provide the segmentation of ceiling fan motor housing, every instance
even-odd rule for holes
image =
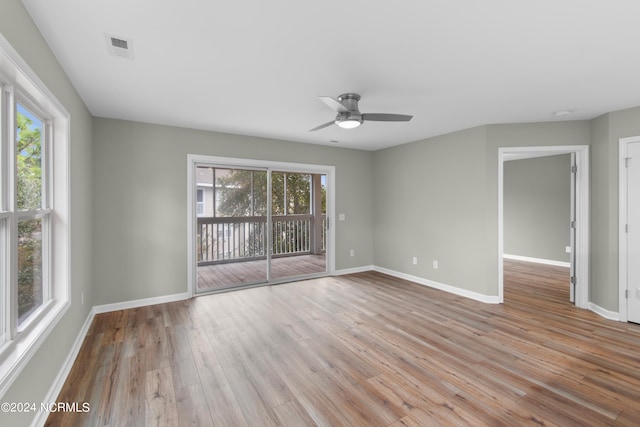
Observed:
[[[349,110],[349,112],[359,113],[358,105],[358,101],[361,99],[360,95],[352,93],[346,93],[339,96],[338,100],[343,106]]]
[[[362,115],[359,111],[358,106],[358,102],[360,98],[359,94],[348,93],[338,96],[338,100],[348,111],[338,113],[335,119],[335,124],[343,128],[351,129],[357,127],[363,123]]]

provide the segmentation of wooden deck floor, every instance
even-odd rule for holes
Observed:
[[[266,260],[218,264],[198,267],[197,292],[204,292],[238,286],[244,284],[252,284],[265,282],[266,276]],[[272,259],[271,275],[273,280],[326,272],[326,255],[298,255]]]
[[[479,426],[639,426],[640,418],[640,326],[606,320],[589,311],[578,309],[569,303],[565,271],[518,262],[505,261],[505,305],[488,305],[373,272],[311,280],[198,297],[190,300],[96,315],[76,362],[57,401],[91,403],[89,413],[52,413],[47,422],[51,426],[276,426],[427,426],[450,425]]]

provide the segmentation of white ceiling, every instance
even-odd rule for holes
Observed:
[[[400,0],[327,0],[314,2],[295,0],[246,0],[228,1],[194,0],[22,0],[92,114],[98,116],[327,145],[374,150],[483,124],[588,119],[604,113],[640,105],[640,0]],[[332,126],[313,133],[307,130],[333,119],[336,114],[316,98],[321,95],[336,97],[345,91],[361,94],[360,110],[365,113],[413,114],[413,121],[402,123],[368,122],[351,131]],[[105,33],[133,40],[134,60],[108,54]],[[568,109],[572,114],[559,118],[552,113]]]

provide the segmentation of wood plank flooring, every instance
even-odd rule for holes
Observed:
[[[199,266],[197,270],[198,277],[197,284],[197,292],[204,292],[232,287],[244,284],[263,283],[266,277],[266,260],[258,260],[256,261],[248,261]],[[271,275],[272,279],[276,279],[322,273],[326,272],[326,255],[301,255],[273,258],[272,260]]]
[[[199,297],[191,300],[97,315],[58,400],[62,402],[90,402],[89,413],[51,413],[47,426],[390,426],[580,426],[640,426],[640,326],[606,320],[589,311],[577,309],[568,302],[567,269],[506,260],[504,305],[488,305],[373,272],[312,280]]]

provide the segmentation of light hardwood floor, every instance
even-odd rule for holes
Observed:
[[[194,426],[275,425],[298,426],[423,426],[446,425],[495,426],[640,425],[640,326],[606,320],[589,311],[577,309],[568,302],[567,269],[507,261],[505,275],[505,305],[488,305],[372,272],[312,280],[205,296],[186,301],[97,315],[58,401],[91,403],[89,413],[58,413],[50,415],[47,426]]]

